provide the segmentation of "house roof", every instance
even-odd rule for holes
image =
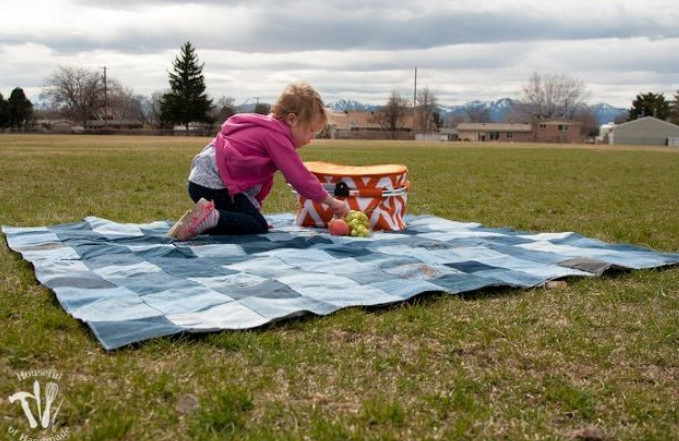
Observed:
[[[672,128],[679,129],[679,126],[669,122],[656,118],[652,116],[648,116],[632,120],[615,126],[612,128],[616,129],[620,127],[627,126],[636,125],[645,121],[653,121],[664,124]]]
[[[125,119],[126,120],[120,119],[113,119],[109,120],[88,120],[88,126],[93,127],[116,125],[141,126],[143,126],[143,122],[139,120]]]
[[[457,131],[486,131],[509,132],[531,132],[532,130],[531,124],[513,123],[460,123],[457,127]]]
[[[583,124],[577,121],[565,119],[552,119],[550,120],[538,121],[537,123],[541,124],[552,125],[570,124],[571,125],[581,125]]]
[[[337,111],[329,109],[325,109],[328,116],[328,126],[335,126],[339,128],[380,128],[380,124],[375,121],[375,113],[368,111]],[[412,126],[413,117],[410,113],[402,118],[402,127],[408,128]]]
[[[71,120],[65,119],[39,119],[34,122],[37,124],[75,124],[75,122]]]
[[[439,130],[439,133],[443,135],[449,135],[447,134],[453,135],[458,134],[458,130],[459,129],[455,128],[444,127]]]
[[[374,120],[374,112],[363,112],[351,111],[339,112],[330,110],[332,111],[327,112],[328,116],[328,125],[334,125],[340,127],[380,127]]]

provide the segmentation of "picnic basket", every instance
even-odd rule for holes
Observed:
[[[408,171],[406,165],[390,164],[367,166],[350,166],[325,162],[305,162],[307,167],[319,180],[330,194],[339,199],[347,201],[351,209],[362,211],[369,217],[371,230],[401,230],[406,227],[404,216],[406,211],[407,195],[411,184],[407,179]],[[333,215],[329,207],[312,201],[295,192],[298,199],[299,205],[295,220],[296,225],[303,226],[326,228]]]

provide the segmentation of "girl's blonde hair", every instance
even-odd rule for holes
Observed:
[[[320,95],[312,86],[305,82],[297,82],[289,85],[285,88],[272,107],[271,110],[275,117],[282,120],[290,114],[294,114],[297,121],[305,127],[321,129],[327,124],[328,117],[326,113],[324,104]]]

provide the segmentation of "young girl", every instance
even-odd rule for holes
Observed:
[[[309,142],[328,122],[321,96],[307,83],[295,83],[286,87],[267,116],[256,114],[236,114],[228,119],[212,142],[192,159],[188,187],[189,195],[196,204],[194,208],[188,212],[168,231],[168,235],[180,240],[188,240],[199,234],[256,234],[268,231],[268,223],[261,213],[261,205],[271,190],[274,174],[278,169],[298,193],[314,201],[328,205],[336,216],[347,216],[348,204],[329,195],[314,175],[307,170],[296,150]]]

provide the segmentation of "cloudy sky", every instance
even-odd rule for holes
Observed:
[[[675,0],[549,0],[223,0],[176,1],[172,0],[116,0],[105,2],[90,0],[0,0],[0,91],[6,99],[13,87],[22,87],[35,103],[47,79],[60,66],[79,66],[103,71],[139,94],[146,95],[168,88],[167,73],[183,42],[190,41],[198,52],[210,97],[233,96],[237,104],[257,99],[270,103],[287,83],[301,78],[312,83],[328,101],[351,99],[374,104],[384,104],[393,90],[408,98],[413,96],[414,71],[417,66],[417,85],[432,90],[443,104],[461,104],[474,100],[494,100],[505,97],[520,98],[522,86],[534,72],[566,74],[584,81],[591,93],[590,104],[601,102],[627,108],[637,93],[656,92],[671,98],[679,88],[679,3]]]

